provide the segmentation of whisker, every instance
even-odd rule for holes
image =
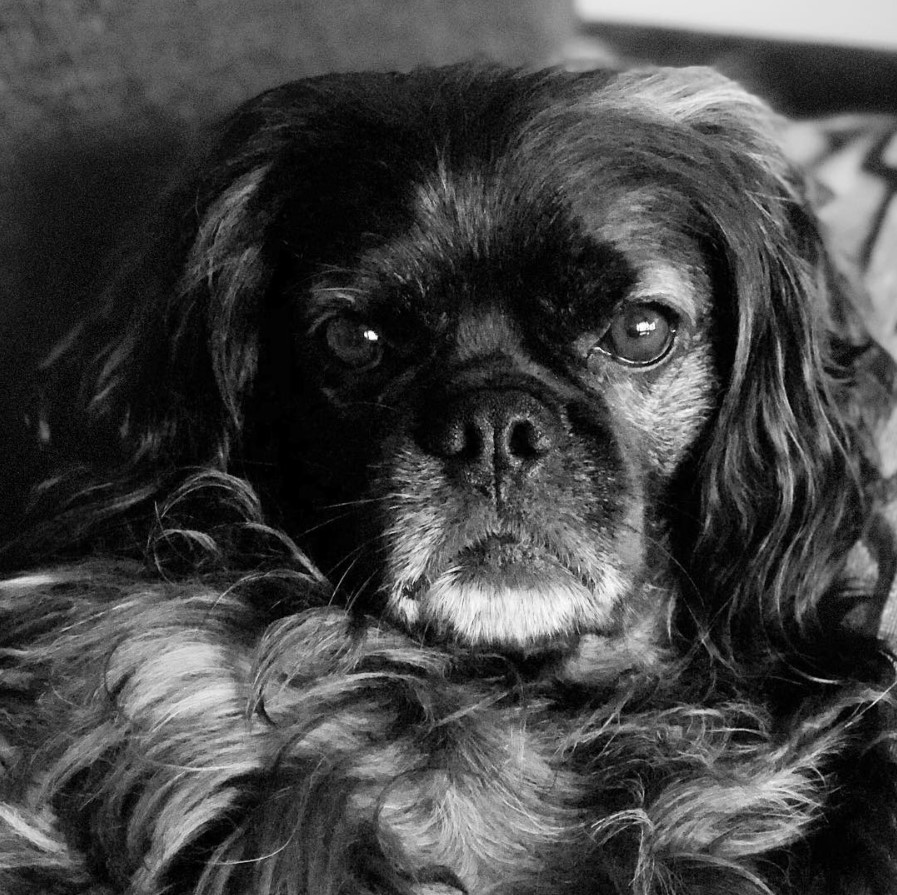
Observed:
[[[380,497],[370,497],[368,498],[360,498],[339,502],[325,504],[321,506],[321,510],[328,510],[341,508],[358,506],[360,507],[383,502],[384,498]]]
[[[325,518],[314,524],[306,527],[296,533],[296,537],[300,539],[329,526],[337,523],[351,516],[351,513],[350,512],[339,514]]]

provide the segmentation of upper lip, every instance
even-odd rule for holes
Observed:
[[[471,532],[469,536],[450,546],[444,548],[431,558],[427,572],[415,581],[406,585],[406,591],[418,592],[425,588],[443,572],[462,559],[493,548],[505,547],[509,548],[520,547],[532,549],[548,549],[546,545],[541,545],[538,540],[525,531],[516,531],[504,526],[485,526],[480,530]]]
[[[487,534],[480,538],[470,541],[462,550],[476,549],[481,547],[498,546],[515,546],[530,543],[530,539],[525,539],[509,532],[500,533],[496,532]]]
[[[540,548],[542,544],[530,537],[522,537],[516,534],[508,532],[490,533],[479,538],[472,539],[457,551],[457,555],[496,548],[507,547]]]
[[[476,533],[442,554],[436,566],[430,569],[437,574],[459,563],[463,563],[467,560],[487,560],[489,552],[496,551],[490,558],[500,562],[519,563],[524,567],[528,562],[553,561],[562,566],[567,566],[563,552],[558,550],[548,541],[524,530],[515,530],[508,528],[496,528]],[[506,552],[504,556],[496,555],[500,552]]]
[[[535,546],[539,542],[530,533],[507,526],[489,526],[478,532],[473,532],[470,537],[466,538],[460,547],[455,551],[455,555],[474,550],[498,546]]]
[[[510,551],[518,548],[522,554],[518,557],[512,554],[507,558],[513,563],[518,559],[525,564],[527,559],[537,560],[536,554],[544,552],[560,563],[560,557],[546,545],[531,536],[506,530],[493,530],[465,540],[457,549],[443,555],[438,563],[426,574],[403,587],[404,596],[413,598],[423,593],[438,576],[448,569],[467,560],[485,559],[489,550],[506,548]]]

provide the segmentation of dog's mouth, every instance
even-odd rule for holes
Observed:
[[[544,548],[537,545],[528,539],[522,539],[510,534],[496,534],[487,537],[461,550],[455,560],[460,580],[467,579],[485,584],[491,584],[497,588],[530,587],[541,575],[555,575],[563,568],[557,558]]]
[[[389,596],[388,614],[423,636],[459,641],[468,645],[529,651],[587,631],[597,631],[610,625],[611,610],[622,587],[621,575],[608,563],[599,571],[575,560],[549,545],[523,533],[493,532],[461,546],[449,556],[430,564],[425,574],[394,584]]]

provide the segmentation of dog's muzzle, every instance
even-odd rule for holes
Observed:
[[[423,488],[411,488],[410,508],[393,522],[390,548],[392,574],[387,584],[388,612],[395,620],[420,632],[469,644],[529,650],[584,631],[606,630],[626,579],[616,561],[616,545],[591,515],[602,505],[591,489],[597,460],[584,456],[581,439],[578,450],[560,398],[538,381],[484,379],[429,396],[419,415],[415,439],[420,473],[402,477],[405,487],[424,476]]]

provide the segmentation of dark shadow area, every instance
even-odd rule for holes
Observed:
[[[0,507],[4,508],[0,532],[14,524],[29,487],[53,465],[43,418],[50,412],[41,385],[41,364],[53,347],[90,312],[123,247],[142,237],[147,211],[189,151],[190,137],[183,129],[161,127],[138,136],[92,134],[76,139],[29,146],[21,153],[15,183],[1,217],[14,224],[6,229],[5,293],[0,298],[0,447],[7,473],[0,477]],[[55,394],[51,415],[64,421],[68,394]]]
[[[182,162],[190,140],[186,134],[173,129],[140,138],[92,136],[77,142],[31,146],[26,151],[18,174],[22,187],[7,212],[17,220],[23,244],[13,257],[20,294],[5,308],[21,348],[39,356],[86,309],[98,277],[114,261],[113,250],[132,235],[150,205]]]

